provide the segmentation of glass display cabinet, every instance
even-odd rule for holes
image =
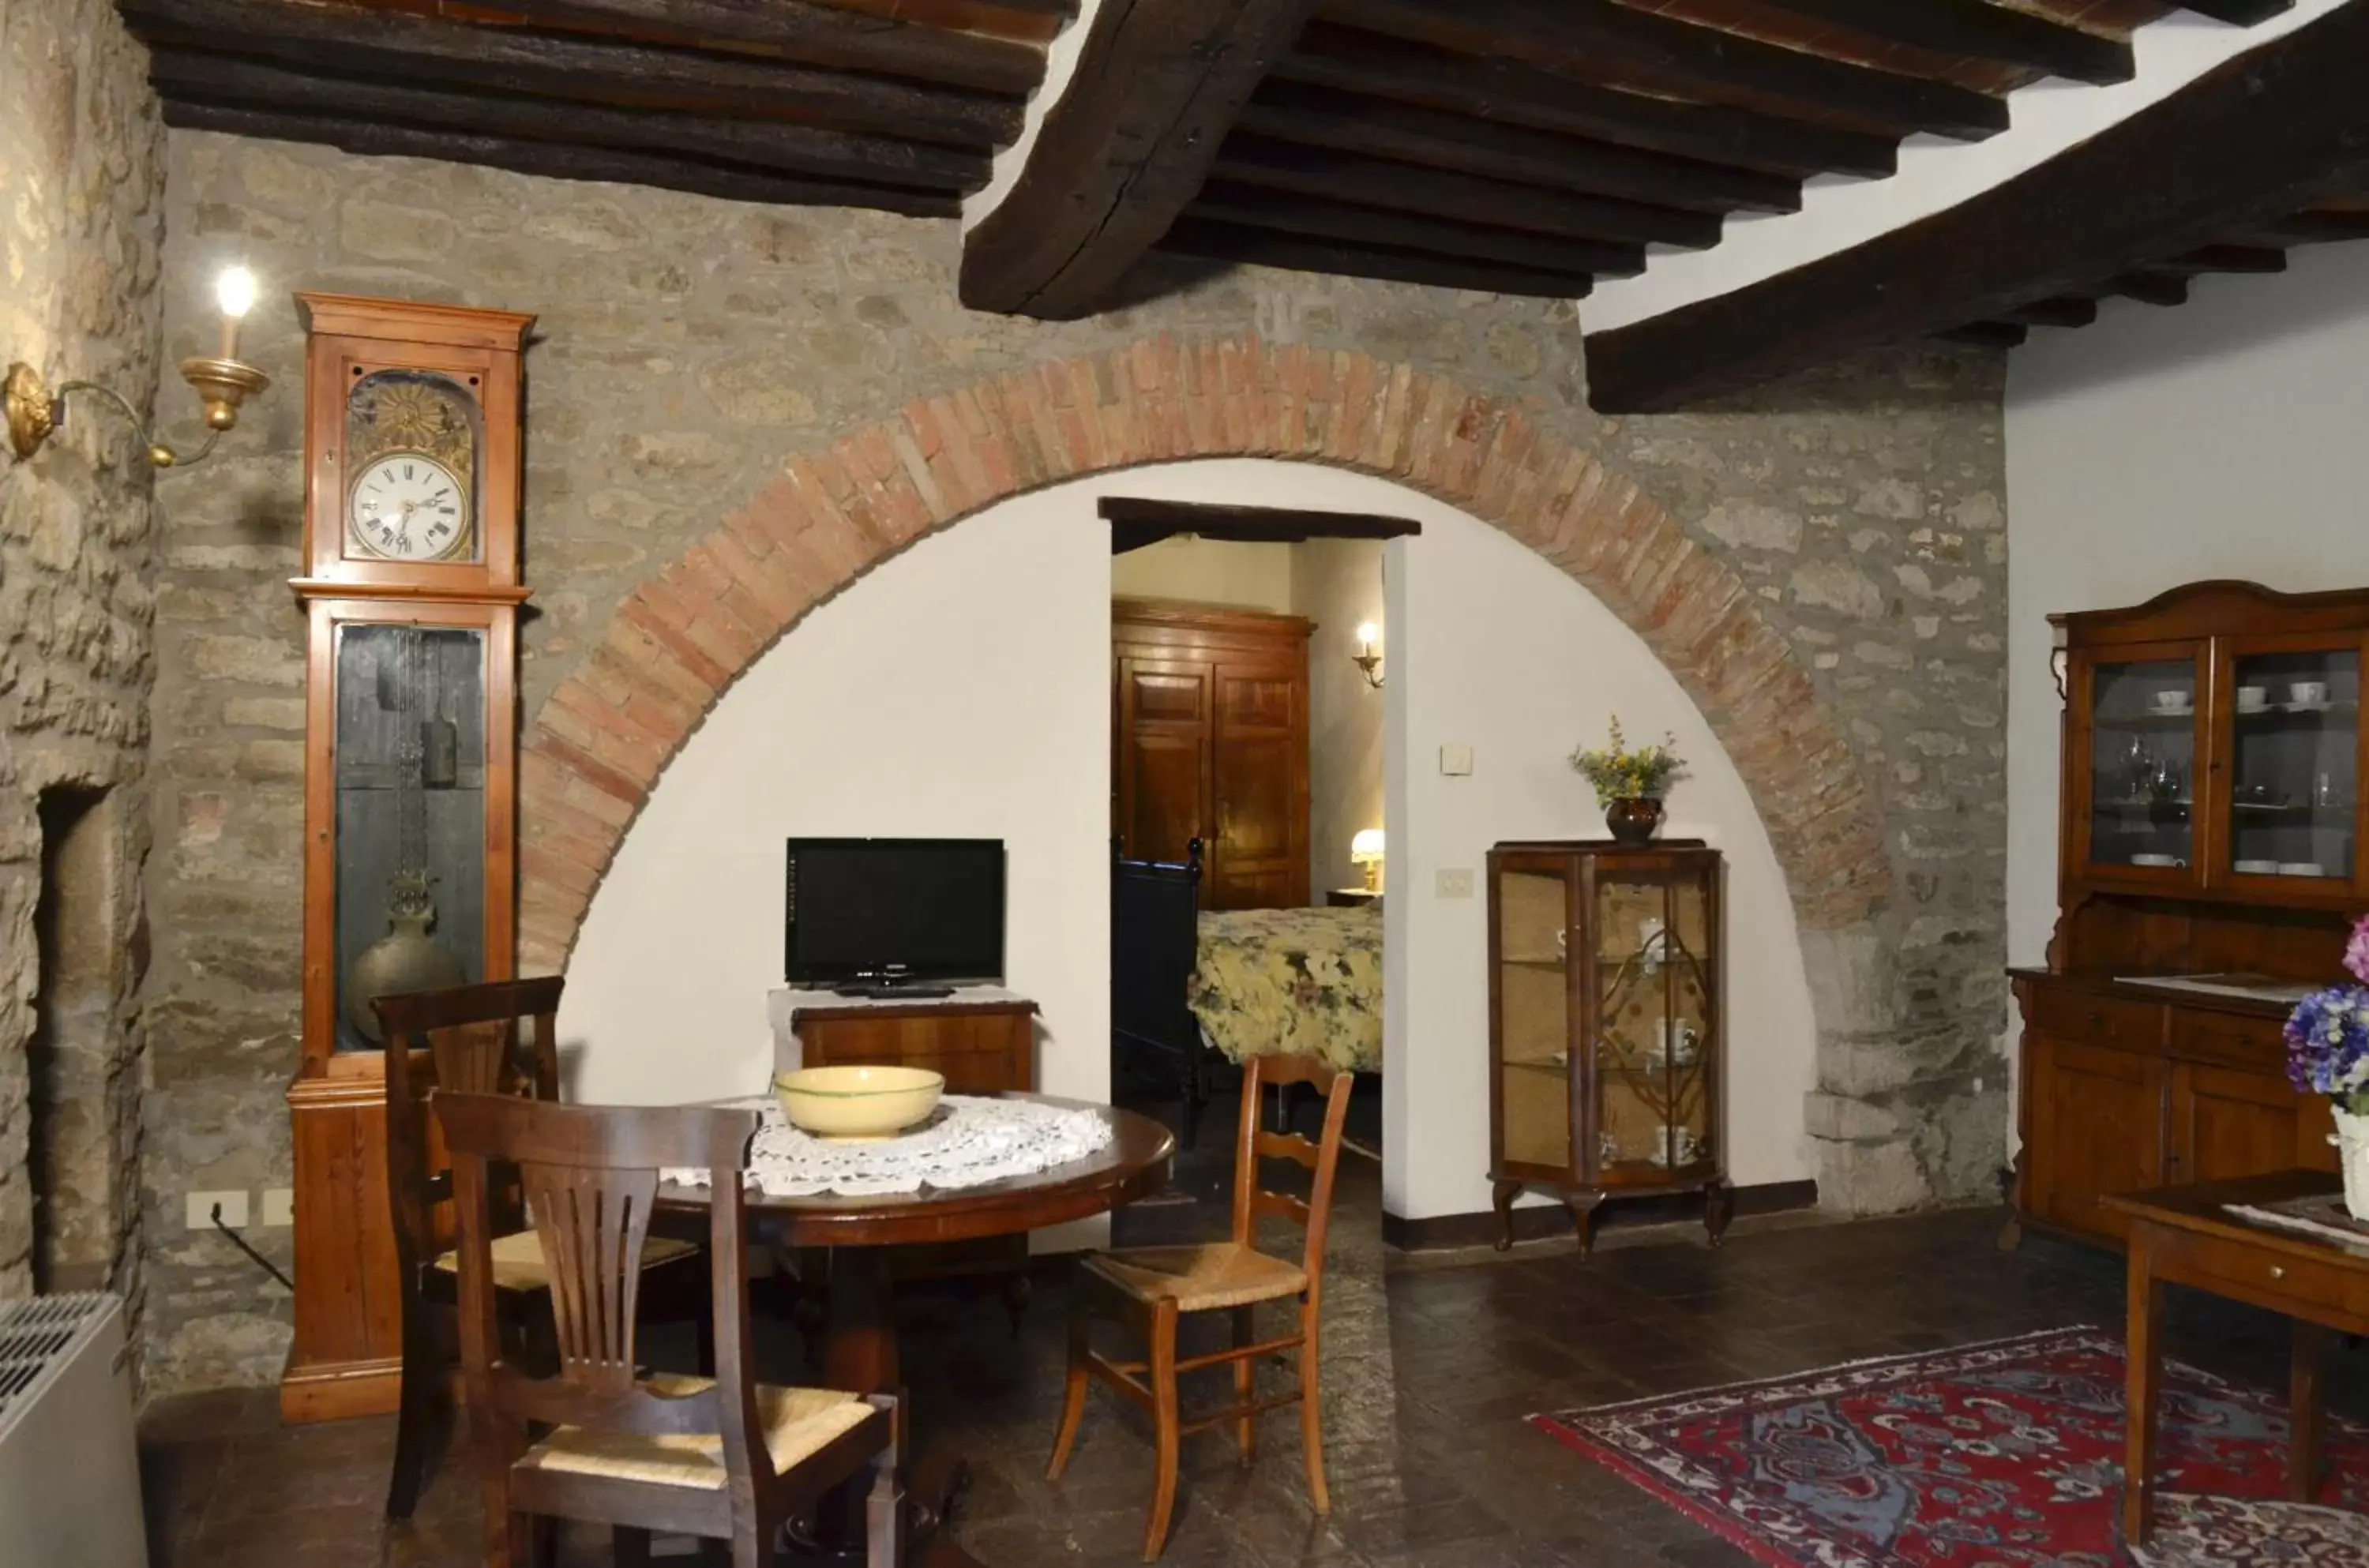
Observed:
[[[2322,612],[2357,623],[2316,628],[2240,592],[2244,585],[2215,585],[2210,600],[2194,601],[2191,635],[2139,641],[2114,640],[2085,617],[2063,654],[2068,711],[2065,875],[2084,887],[2175,896],[2213,892],[2269,901],[2351,903],[2369,892],[2357,848],[2363,828],[2361,698],[2364,638],[2356,610]],[[2293,596],[2298,605],[2329,596]]]
[[[1491,1000],[1492,1178],[1501,1250],[1511,1244],[1513,1200],[1527,1188],[1553,1192],[1572,1212],[1585,1256],[1597,1207],[1611,1197],[1700,1192],[1705,1197],[1705,1227],[1716,1244],[1732,1213],[1725,1160],[1722,858],[1700,841],[1670,841],[1634,850],[1607,841],[1500,843],[1489,854]]]

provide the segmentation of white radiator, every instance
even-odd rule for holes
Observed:
[[[141,1498],[129,1360],[122,1306],[115,1296],[63,1293],[0,1305],[0,1568],[146,1568],[147,1559]]]

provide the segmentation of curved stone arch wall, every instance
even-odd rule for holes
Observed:
[[[1864,922],[1892,887],[1880,817],[1834,717],[1781,636],[1760,617],[1744,583],[1639,486],[1585,451],[1541,430],[1522,410],[1403,365],[1242,338],[1185,345],[1162,336],[1109,354],[1052,362],[906,406],[898,418],[863,428],[827,450],[791,457],[779,478],[625,599],[599,644],[535,715],[521,759],[521,967],[530,973],[563,970],[593,892],[664,767],[726,688],[808,611],[914,540],[1001,499],[1060,480],[1152,463],[1207,456],[1259,456],[1324,463],[1402,482],[1502,527],[1583,583],[1645,639],[1702,709],[1750,786],[1777,846],[1804,931],[1834,931]]]
[[[1820,1020],[1822,1070],[1886,1047],[1891,945],[1876,920],[1894,887],[1882,816],[1833,712],[1739,577],[1640,486],[1585,450],[1542,429],[1525,409],[1434,375],[1357,353],[1268,345],[1253,337],[1185,343],[1163,335],[1104,354],[1051,361],[906,405],[897,417],[861,428],[827,449],[790,456],[778,477],[622,601],[596,646],[534,715],[521,758],[521,971],[563,972],[595,891],[663,770],[726,689],[807,612],[915,540],[1008,498],[1069,478],[1195,457],[1265,457],[1325,464],[1403,483],[1504,529],[1581,582],[1648,644],[1700,708],[1749,787],[1785,870]]]

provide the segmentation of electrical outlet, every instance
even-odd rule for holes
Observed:
[[[242,1190],[231,1191],[192,1192],[186,1196],[186,1220],[188,1229],[194,1230],[212,1230],[214,1207],[219,1204],[221,1223],[234,1229],[245,1227],[248,1222],[248,1194]]]
[[[266,1189],[262,1196],[262,1225],[267,1228],[286,1228],[293,1225],[293,1196],[292,1187]]]
[[[1441,774],[1448,776],[1466,776],[1473,773],[1473,748],[1468,744],[1446,744],[1439,747],[1439,763]]]
[[[1439,869],[1436,874],[1436,896],[1444,898],[1471,898],[1474,892],[1474,873],[1469,868]]]

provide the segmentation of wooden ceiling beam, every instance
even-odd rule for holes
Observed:
[[[2252,26],[2285,12],[2292,7],[2293,0],[2180,0],[2179,7],[2214,19],[2238,26]]]
[[[2224,256],[2219,236],[2253,232],[2293,212],[2369,186],[2369,95],[2360,92],[2358,62],[2369,56],[2369,5],[2349,5],[2234,59],[2171,96],[2010,180],[1910,225],[1749,286],[1586,338],[1591,402],[1602,413],[1667,410],[1813,364],[1996,315],[2023,301],[2070,292],[2133,268],[2194,272],[2240,261],[2263,266],[2277,251]]]
[[[2185,276],[2142,269],[2117,276],[2107,285],[2112,292],[2157,307],[2169,308],[2185,304],[2190,295],[2190,279]]]
[[[2029,329],[2021,325],[2000,320],[1972,323],[1942,330],[1933,335],[1941,340],[1979,347],[2006,349],[2022,345],[2028,338]]]
[[[359,155],[440,159],[548,177],[635,184],[750,202],[870,208],[918,216],[955,216],[960,200],[953,194],[788,176],[702,160],[473,133],[363,122],[339,118],[166,100],[163,115],[168,126],[274,140],[330,145]]]
[[[2020,326],[2075,328],[2093,324],[2099,311],[2094,299],[2065,296],[2033,301],[2001,313],[2000,319]]]
[[[1297,235],[1189,217],[1178,220],[1155,247],[1167,254],[1243,264],[1523,296],[1573,299],[1584,297],[1593,285],[1590,278],[1446,256]]]
[[[2004,100],[1946,83],[1851,63],[1602,0],[1494,0],[1483,6],[1466,0],[1323,0],[1326,18],[1469,54],[1507,56],[1590,80],[1699,101],[1725,102],[1829,120],[1837,117],[1900,132],[1920,130],[1963,139],[1980,139],[2006,129],[2008,115]]]
[[[1715,215],[1574,193],[1280,142],[1237,132],[1228,140],[1212,171],[1214,177],[1313,197],[1331,198],[1443,218],[1582,239],[1632,244],[1657,243],[1697,249],[1717,244],[1723,225]]]
[[[1292,83],[1270,82],[1259,89],[1237,120],[1241,129],[1262,136],[1352,153],[1379,155],[1492,177],[1716,214],[1737,210],[1791,212],[1801,207],[1801,182],[1785,177],[1679,158]]]
[[[1299,31],[1314,0],[1105,0],[1093,19],[1070,89],[1049,109],[1013,189],[966,237],[960,274],[960,299],[973,308],[1059,319],[1086,312],[1156,242],[1198,191],[1245,101]]]
[[[151,51],[151,82],[164,97],[177,101],[371,120],[573,145],[719,159],[764,170],[943,192],[967,191],[985,183],[990,165],[985,152],[956,149],[776,120],[735,120],[586,105],[486,92],[450,91],[377,81],[314,76],[271,64],[166,47]]]
[[[1897,141],[1885,137],[1718,105],[1688,103],[1591,84],[1508,60],[1460,53],[1319,20],[1310,23],[1272,74],[1276,77],[1710,162],[1801,175],[1821,171],[1884,177],[1897,172]]]
[[[2256,232],[2264,238],[2283,244],[2313,244],[2369,239],[2369,209],[2316,209],[2288,214],[2260,226]]]
[[[302,0],[120,0],[120,7],[138,35],[152,45],[265,58],[289,67],[434,86],[461,86],[624,106],[795,120],[948,145],[993,149],[1019,133],[1023,107],[1018,100],[881,76],[852,74],[738,55],[718,55],[462,23]]]
[[[1903,44],[1953,58],[1969,57],[2027,68],[2047,74],[2098,85],[2131,80],[2135,70],[2132,45],[2049,17],[1984,0],[1764,0],[1780,9],[1849,30],[1875,41]]]
[[[1644,269],[1643,247],[1573,239],[1468,223],[1453,222],[1212,179],[1185,210],[1186,215],[1250,227],[1504,263],[1551,272],[1632,275]]]
[[[857,12],[806,0],[770,0],[759,6],[738,0],[477,0],[490,11],[510,14],[525,24],[616,34],[682,47],[746,50],[815,65],[884,74],[1024,98],[1043,76],[1043,52],[1005,39]]]
[[[2203,246],[2164,260],[2150,262],[2155,270],[2195,275],[2203,273],[2274,274],[2286,270],[2287,259],[2283,250],[2272,246],[2221,243]]]

